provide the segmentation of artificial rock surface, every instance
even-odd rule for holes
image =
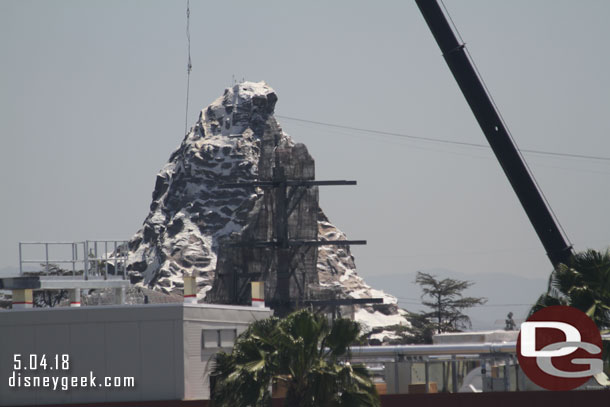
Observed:
[[[266,298],[277,298],[275,267],[277,260],[268,249],[229,246],[221,242],[252,241],[271,241],[277,236],[274,227],[274,191],[252,186],[225,186],[225,184],[274,179],[274,168],[282,168],[288,179],[315,179],[314,161],[303,144],[295,143],[281,128],[273,114],[278,97],[266,83],[243,82],[225,90],[224,94],[201,112],[198,120],[157,176],[149,212],[142,227],[130,240],[128,268],[132,282],[167,293],[182,293],[184,274],[197,276],[198,300],[219,302],[246,301],[250,293],[245,284],[227,284],[236,269],[252,278],[266,280]],[[291,295],[299,294],[307,298],[359,298],[384,297],[384,304],[344,308],[343,312],[351,314],[369,330],[390,325],[408,325],[405,312],[397,307],[396,298],[368,286],[357,274],[353,256],[347,246],[323,246],[319,248],[300,249],[291,254],[291,268],[294,272],[290,287]],[[291,239],[316,240],[346,240],[345,235],[330,222],[319,207],[317,187],[303,188],[302,196],[288,218],[288,234]]]

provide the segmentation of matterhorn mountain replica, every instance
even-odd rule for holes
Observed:
[[[261,186],[266,181],[273,181],[280,174],[287,180],[314,180],[314,161],[304,144],[296,143],[283,131],[273,115],[278,96],[266,83],[243,82],[225,90],[224,95],[202,111],[198,120],[157,176],[149,212],[142,227],[130,240],[128,269],[132,282],[167,293],[182,293],[184,275],[196,276],[199,302],[250,304],[249,281],[264,281],[266,301],[277,300],[278,262],[284,261],[290,271],[289,290],[293,301],[341,298],[384,298],[384,304],[341,307],[344,316],[352,316],[367,329],[376,331],[379,340],[393,339],[397,336],[382,328],[395,325],[409,326],[404,311],[397,307],[396,298],[371,288],[356,274],[355,263],[348,246],[303,246],[279,251],[270,245],[277,239],[277,188]],[[285,231],[291,240],[322,241],[346,240],[346,236],[330,222],[318,205],[318,190],[316,186],[302,187],[288,187],[283,192],[287,195]]]

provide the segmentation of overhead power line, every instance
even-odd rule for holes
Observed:
[[[390,132],[384,131],[330,123],[280,115],[276,115],[276,117],[288,120],[335,128],[358,131],[361,132],[416,140],[461,146],[481,148],[490,149],[489,145],[477,143],[466,142],[430,137],[416,136],[402,133]],[[556,152],[532,149],[518,149],[521,152],[560,157],[584,159],[610,162],[610,157]]]

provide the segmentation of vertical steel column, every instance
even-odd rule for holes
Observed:
[[[277,273],[277,290],[280,304],[277,311],[280,316],[286,315],[290,310],[290,263],[291,258],[288,243],[287,206],[287,190],[286,179],[283,167],[276,163],[274,170],[274,181],[279,182],[278,186],[275,190],[275,224],[276,228],[275,232],[278,245],[277,252],[277,260],[278,264]]]
[[[458,380],[457,367],[457,363],[456,356],[452,355],[451,367],[452,373],[452,392],[457,394],[458,390],[458,386],[457,382]]]
[[[507,358],[505,361],[504,372],[504,391],[510,391],[511,384],[510,377],[510,359]]]
[[[515,367],[515,383],[516,387],[515,391],[521,391],[520,387],[520,383],[519,372],[520,368],[519,363],[517,363],[513,358],[513,364]]]
[[[400,380],[399,375],[399,359],[398,355],[395,355],[394,360],[394,372],[395,376],[394,381],[394,390],[395,390],[394,394],[399,394],[400,390],[399,381]]]
[[[429,362],[427,359],[425,362],[425,392],[428,393],[429,393]]]

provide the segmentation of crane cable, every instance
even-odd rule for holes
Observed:
[[[190,0],[187,0],[186,13],[186,26],[187,46],[188,52],[187,75],[186,100],[185,117],[184,133],[187,134],[188,118],[189,94],[190,86],[190,75],[192,70],[191,53],[190,23]]]

